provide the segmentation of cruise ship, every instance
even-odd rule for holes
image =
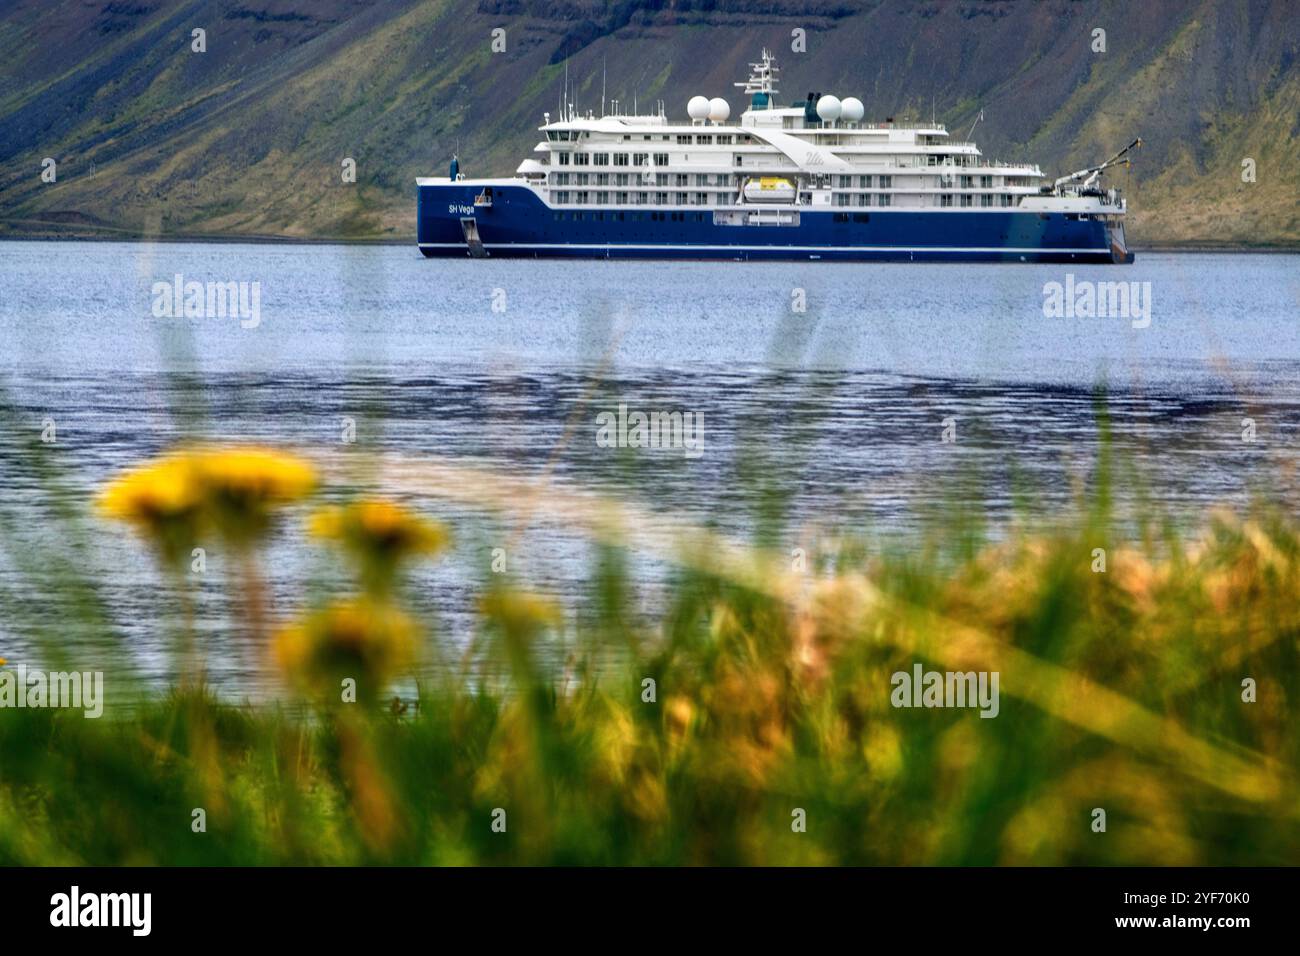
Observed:
[[[543,139],[511,178],[466,178],[454,156],[447,177],[417,178],[418,246],[426,257],[544,257],[767,260],[1132,263],[1123,232],[1126,203],[1119,190],[1101,188],[1104,170],[1127,162],[1136,141],[1103,163],[1049,181],[1037,165],[986,160],[973,142],[953,141],[942,123],[864,122],[865,108],[858,98],[812,93],[794,105],[778,106],[777,65],[765,49],[741,88],[748,105],[734,125],[726,99],[699,95],[688,100],[686,122],[670,122],[661,102],[650,115],[624,115],[614,103],[598,117],[560,102],[558,119],[544,113]]]

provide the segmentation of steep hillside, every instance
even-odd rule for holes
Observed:
[[[1299,243],[1300,15],[1287,2],[1095,2],[992,0],[860,3],[849,0],[621,0],[362,1],[358,0],[113,0],[20,0],[0,14],[0,235],[257,235],[404,239],[413,235],[413,179],[442,169],[455,150],[468,174],[509,174],[535,144],[543,110],[554,110],[567,72],[580,107],[598,109],[602,93],[627,105],[664,100],[670,115],[684,116],[684,101],[697,91],[741,101],[733,86],[762,45],[778,51],[785,99],[816,89],[861,96],[871,117],[934,114],[962,139],[983,110],[973,137],[989,156],[1034,160],[1053,173],[1086,165],[1141,134],[1146,143],[1131,171],[1115,180],[1129,187],[1135,242]],[[350,156],[357,163],[357,183],[343,183],[340,163]],[[57,182],[40,180],[44,157],[57,160]],[[1242,159],[1255,160],[1257,182],[1242,183]],[[492,30],[505,29],[506,52],[491,52]],[[206,52],[191,51],[193,29],[206,30]],[[795,29],[806,32],[806,53],[791,50]],[[1097,28],[1106,30],[1104,54],[1092,50]]]

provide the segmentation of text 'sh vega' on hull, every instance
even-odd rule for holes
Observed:
[[[1142,143],[1138,139],[1105,162],[1048,182],[1038,166],[985,160],[973,142],[952,142],[942,124],[866,123],[860,100],[810,93],[805,101],[784,108],[776,106],[776,65],[766,49],[742,87],[750,102],[737,125],[726,125],[731,109],[723,98],[692,97],[686,123],[669,123],[661,103],[653,115],[624,115],[615,103],[603,116],[580,115],[566,102],[557,121],[544,114],[543,140],[510,179],[467,179],[453,157],[449,177],[418,178],[417,229],[419,249],[427,256],[873,261],[988,261],[1132,263],[1124,233],[1126,202],[1118,189],[1102,190],[1099,177]]]

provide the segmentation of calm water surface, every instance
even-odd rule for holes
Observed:
[[[1213,504],[1241,504],[1256,490],[1294,504],[1293,465],[1300,417],[1300,256],[1142,253],[1131,267],[425,261],[410,247],[0,242],[0,382],[9,418],[0,429],[0,657],[18,658],[38,636],[67,644],[67,590],[51,587],[50,561],[65,560],[89,577],[146,679],[166,682],[168,629],[177,616],[146,550],[120,529],[88,520],[84,540],[49,512],[48,481],[30,447],[48,418],[55,424],[55,455],[70,491],[86,500],[111,475],[187,435],[293,444],[309,454],[366,449],[473,464],[523,477],[549,470],[559,482],[752,539],[766,493],[779,492],[790,524],[774,543],[803,543],[825,530],[907,543],[972,480],[995,534],[1023,495],[1033,513],[1051,516],[1087,487],[1098,441],[1096,390],[1102,383],[1118,451],[1137,470],[1120,482],[1119,496],[1132,511],[1143,510],[1142,489],[1174,520],[1191,522]],[[441,500],[417,498],[413,504],[454,524],[458,550],[414,575],[410,600],[439,622],[437,639],[453,649],[467,640],[490,549],[505,533],[496,519]],[[540,513],[512,545],[510,570],[581,612],[593,557],[591,544]],[[215,548],[198,583],[198,624],[224,652],[211,662],[214,676],[233,695],[258,695],[268,662],[229,621],[226,562]],[[620,452],[596,445],[596,415],[621,403],[646,411],[690,411],[704,415],[704,453]],[[308,595],[344,587],[339,569],[304,539],[296,513],[274,539],[263,562],[276,614],[287,617]],[[1044,286],[1082,280],[1150,283],[1151,323],[1141,329],[1126,318],[1045,318]],[[256,281],[260,295],[257,328],[242,328],[238,317],[155,318],[154,283]],[[662,604],[665,568],[633,555],[637,605],[649,616]],[[358,445],[340,443],[344,418],[356,421]],[[1254,422],[1256,441],[1242,441],[1245,418]],[[958,441],[941,441],[948,418]]]

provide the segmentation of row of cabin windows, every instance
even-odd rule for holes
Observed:
[[[610,153],[589,153],[579,152],[574,154],[564,153],[556,153],[557,165],[585,166],[589,165],[604,166],[610,165]],[[650,153],[613,153],[613,166],[628,166],[630,157],[632,167],[649,165]],[[653,165],[665,166],[669,164],[669,153],[653,153]]]
[[[735,200],[731,192],[717,192],[617,191],[557,190],[553,195],[554,202],[562,204],[574,203],[582,205],[594,203],[603,205],[608,203],[646,205],[729,205]],[[954,200],[954,193],[940,194],[938,205],[945,207],[959,206],[965,208],[1012,207],[1014,198],[1011,194],[959,194]],[[853,206],[864,207],[889,207],[893,205],[891,193],[840,194],[835,195],[835,205],[839,207]]]
[[[892,206],[892,198],[890,194],[858,194],[854,195],[841,193],[835,195],[835,206],[848,206],[853,205],[864,207],[873,205],[883,207]]]
[[[1013,205],[1013,196],[1009,194],[981,194],[977,196],[970,194],[961,194],[958,201],[959,207],[976,207],[987,208],[996,206],[1009,207]],[[891,206],[891,194],[879,194],[873,201],[872,194],[842,194],[835,195],[835,206],[872,206]],[[939,206],[950,207],[954,205],[953,194],[940,194]]]
[[[754,140],[749,134],[709,134],[677,134],[673,136],[665,134],[641,134],[639,141],[648,142],[658,140],[664,142],[674,141],[680,145],[716,145],[750,144]],[[575,142],[588,139],[586,131],[551,130],[546,133],[549,142]],[[621,137],[622,142],[638,141],[636,135],[626,134]]]
[[[648,216],[650,221],[670,221],[679,222],[690,221],[701,222],[706,221],[706,213],[668,212],[652,212],[648,213],[616,211],[588,211],[590,212],[575,211],[573,212],[557,212],[553,214],[554,221],[563,221],[570,218],[574,221],[629,221],[641,221]]]
[[[1001,194],[996,197],[992,194],[981,194],[977,197],[972,194],[960,194],[955,204],[952,193],[944,193],[939,195],[939,205],[945,207],[951,207],[955,205],[966,208],[978,206],[983,207],[991,207],[997,205],[1004,207],[1009,207],[1013,205],[1013,197],[1009,194]]]
[[[622,166],[640,166],[650,164],[650,153],[599,152],[592,153],[579,151],[574,153],[562,152],[553,153],[556,165],[567,166],[605,166],[612,165]],[[993,186],[993,175],[963,175],[957,177],[960,188],[989,188]],[[1024,186],[1033,184],[1028,177],[1006,177],[1007,185]],[[653,165],[668,166],[670,157],[668,153],[653,153]],[[838,177],[841,186],[850,186],[853,176],[842,175]],[[927,157],[927,165],[931,167],[945,165],[934,161],[939,157],[931,155]],[[872,176],[858,176],[862,186],[869,187]],[[735,155],[732,162],[737,166],[743,166],[743,155]],[[881,175],[882,187],[888,188],[890,177]],[[972,162],[961,162],[954,165],[970,166]],[[683,138],[689,140],[690,136],[678,138],[680,142]]]
[[[611,173],[551,173],[551,185],[568,186],[571,182],[577,186],[625,186],[636,185],[628,173]],[[729,186],[728,173],[694,173],[694,182],[690,173],[655,173],[655,186]],[[835,176],[835,184],[841,189],[893,189],[893,176]],[[993,189],[993,176],[962,176],[961,189]],[[645,166],[648,153],[632,153],[633,166]],[[1007,186],[1022,186],[1028,183],[1008,176]],[[595,153],[597,164],[601,166],[601,153]],[[627,165],[628,156],[623,154],[623,162],[616,165]],[[660,155],[655,155],[655,162],[660,164]],[[984,206],[992,206],[992,203],[979,202]],[[615,160],[619,159],[619,153],[615,153]]]
[[[626,173],[557,173],[550,174],[550,184],[559,186],[570,185],[625,186],[638,184],[633,180],[642,180],[643,176]],[[663,186],[673,185],[677,187],[700,186],[730,186],[730,180],[728,174],[677,174],[657,173],[654,178],[654,185]]]
[[[875,177],[868,175],[858,176],[840,175],[836,177],[836,185],[841,188],[852,188],[856,179],[858,188],[872,188]],[[880,175],[878,184],[880,188],[892,188],[892,175]]]
[[[582,205],[594,203],[602,205],[612,202],[622,205],[632,204],[639,205],[720,205],[729,204],[733,198],[730,193],[711,194],[704,192],[613,192],[601,191],[597,192],[560,190],[554,193],[553,198],[556,203],[563,204],[572,203]]]
[[[739,135],[727,134],[678,134],[673,137],[661,134],[658,138],[662,141],[667,142],[673,139],[680,145],[714,145],[749,144],[753,142],[752,137],[746,134]],[[622,142],[632,142],[637,138],[633,135],[629,134],[622,137]],[[644,133],[641,137],[641,141],[652,141],[655,137]]]

